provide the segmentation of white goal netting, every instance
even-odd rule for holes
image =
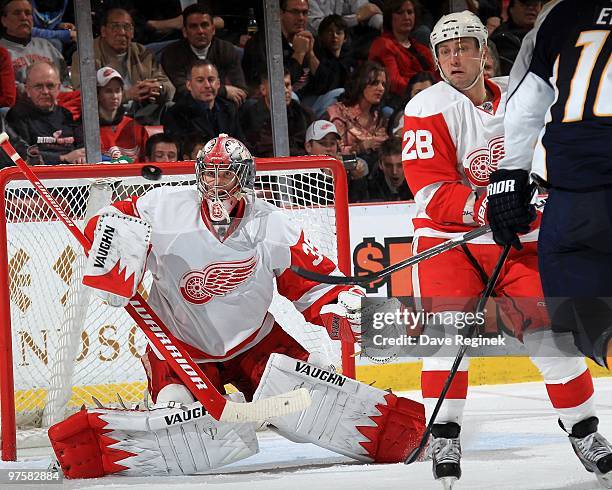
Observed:
[[[142,402],[146,386],[146,377],[140,361],[146,345],[145,337],[124,310],[108,307],[80,284],[84,262],[84,255],[79,244],[53,215],[48,206],[37,196],[29,182],[21,180],[8,183],[4,189],[8,275],[0,287],[8,289],[13,363],[13,380],[18,447],[45,444],[47,438],[40,429],[50,426],[83,405],[92,406],[92,396],[107,406],[117,406],[119,396],[127,406]],[[331,173],[320,168],[299,169],[299,159],[291,158],[285,167],[277,162],[274,170],[260,170],[258,161],[257,195],[278,206],[300,222],[305,232],[324,254],[338,261],[336,213],[338,197]],[[100,178],[55,179],[41,174],[43,182],[73,220],[81,227],[96,210],[113,201],[144,193],[156,185],[194,185],[192,166],[186,164],[182,175],[168,175],[157,181],[146,180],[140,176],[116,177],[121,166],[100,166]],[[309,350],[322,352],[336,364],[340,364],[340,348],[331,342],[321,327],[307,324],[289,301],[276,295],[271,310],[281,325]],[[146,298],[151,279],[147,273],[140,288]]]

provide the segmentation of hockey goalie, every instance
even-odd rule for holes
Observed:
[[[83,282],[112,306],[124,306],[135,292],[146,267],[154,277],[148,302],[220,392],[230,383],[240,391],[231,395],[234,400],[257,400],[301,387],[308,388],[313,402],[305,411],[268,420],[276,431],[294,442],[310,442],[363,462],[400,462],[416,446],[424,430],[423,405],[337,374],[320,354],[311,354],[277,324],[269,311],[275,280],[278,292],[293,302],[308,322],[324,326],[333,340],[357,341],[360,335],[362,290],[345,286],[331,286],[306,280],[289,270],[292,264],[328,275],[340,273],[333,261],[321,254],[284,212],[254,195],[255,163],[243,143],[224,134],[207,142],[196,158],[196,187],[158,187],[141,196],[103,208],[88,224],[85,232],[93,241]],[[149,395],[154,404],[151,410],[97,408],[84,409],[49,429],[49,437],[65,475],[70,478],[98,477],[113,473],[138,476],[194,474],[221,467],[259,452],[254,424],[220,422],[213,419],[195,399],[156,350],[149,345],[142,359],[147,374]]]

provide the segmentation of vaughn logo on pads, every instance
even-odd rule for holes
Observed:
[[[194,419],[199,418],[207,414],[207,412],[203,406],[199,406],[194,408],[189,409],[179,412],[164,416],[165,421],[168,426],[189,421]]]
[[[344,376],[334,373],[325,370],[321,368],[297,361],[295,367],[295,371],[301,374],[306,375],[311,377],[334,385],[341,386],[345,385],[346,379]]]
[[[113,237],[115,233],[115,228],[110,226],[106,225],[102,233],[100,244],[94,259],[94,267],[100,268],[105,266],[105,262],[109,254],[109,251],[111,247]]]

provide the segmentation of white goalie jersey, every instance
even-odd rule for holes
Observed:
[[[321,324],[319,313],[322,306],[335,300],[339,292],[349,288],[314,283],[300,277],[289,269],[292,264],[325,274],[339,274],[336,265],[316,249],[289,217],[272,205],[254,198],[244,216],[225,240],[220,242],[202,219],[199,195],[195,187],[161,187],[153,190],[142,196],[112,204],[116,212],[138,217],[150,224],[152,228],[147,266],[154,278],[149,301],[154,310],[197,362],[216,362],[231,359],[257,343],[270,332],[275,320],[268,310],[272,301],[275,279],[279,293],[289,299],[309,322]],[[86,232],[91,238],[96,221],[94,217],[87,226]]]

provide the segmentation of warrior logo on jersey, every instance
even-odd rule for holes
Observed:
[[[497,169],[498,163],[503,157],[505,153],[503,141],[503,137],[499,136],[490,140],[487,148],[480,148],[470,153],[465,159],[463,163],[466,175],[471,184],[477,187],[486,187],[489,182],[489,177],[492,172]]]
[[[183,275],[180,281],[179,286],[182,295],[187,302],[198,305],[207,303],[217,296],[223,296],[229,294],[249,279],[254,272],[259,259],[255,256],[239,261],[216,262],[209,265],[204,269],[200,271],[190,271]]]

